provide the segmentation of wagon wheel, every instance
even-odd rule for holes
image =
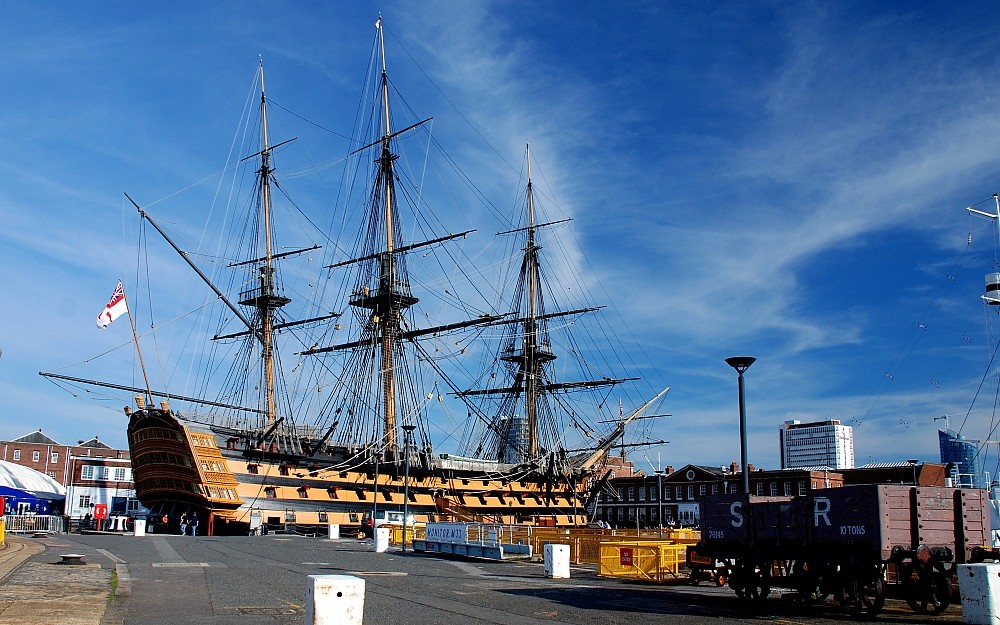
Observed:
[[[857,569],[842,571],[841,583],[837,593],[837,600],[856,617],[861,618],[874,619],[882,609],[885,599],[885,592],[881,567],[876,567],[872,570],[866,571]]]
[[[763,604],[770,591],[770,584],[769,565],[756,566],[740,563],[730,575],[730,585],[736,592],[738,599],[749,604]]]
[[[795,566],[793,570],[793,575],[796,580],[795,587],[801,600],[808,602],[813,602],[820,603],[825,602],[829,595],[826,580],[822,571],[814,569],[818,568],[808,562],[796,562]]]
[[[950,576],[938,567],[921,567],[908,562],[900,571],[900,576],[907,604],[917,613],[940,614],[951,604],[951,583]]]

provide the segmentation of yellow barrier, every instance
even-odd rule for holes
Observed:
[[[600,544],[600,557],[598,565],[598,574],[603,576],[661,582],[682,577],[681,570],[685,563],[686,545],[666,543],[659,541],[605,541]]]
[[[674,543],[684,545],[698,544],[700,537],[700,531],[688,529],[663,530],[662,535],[657,530],[647,530],[639,537],[634,530],[567,529],[535,528],[533,532],[525,532],[524,542],[532,544],[532,553],[540,554],[547,543],[568,545],[570,549],[570,561],[576,564],[588,563],[598,564],[601,557],[601,544],[609,540],[618,541],[647,542],[656,544],[661,543]],[[683,560],[684,553],[682,550],[681,555]]]
[[[0,547],[5,547],[5,522],[1,515],[0,518]]]

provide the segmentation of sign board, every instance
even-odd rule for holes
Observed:
[[[435,542],[456,543],[464,543],[468,542],[468,525],[461,523],[427,523],[425,530],[425,536],[427,541]]]
[[[631,567],[633,563],[633,549],[631,548],[622,547],[620,550],[620,565],[622,566]]]
[[[108,514],[108,508],[107,504],[95,504],[94,509],[94,518],[98,520],[103,520],[107,518]]]

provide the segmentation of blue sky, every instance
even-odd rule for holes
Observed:
[[[1000,190],[997,20],[1000,7],[990,2],[841,3],[573,2],[535,2],[319,3],[174,3],[154,8],[132,3],[19,4],[6,8],[0,43],[0,131],[5,147],[0,162],[0,251],[11,318],[0,335],[0,438],[12,438],[39,428],[64,444],[97,435],[116,447],[126,445],[121,403],[73,395],[38,376],[39,371],[73,372],[72,367],[129,339],[122,323],[99,333],[93,321],[120,278],[135,274],[134,212],[122,192],[146,204],[170,197],[213,174],[224,163],[258,58],[263,56],[271,98],[329,129],[349,135],[359,81],[380,11],[391,41],[406,50],[393,77],[414,109],[433,117],[436,138],[468,161],[464,169],[499,206],[510,203],[526,141],[588,264],[598,300],[609,299],[641,347],[649,388],[671,386],[665,417],[650,434],[671,443],[632,454],[639,463],[720,465],[739,460],[736,376],[723,359],[747,353],[759,359],[746,375],[751,463],[778,467],[777,429],[785,419],[838,419],[855,426],[857,463],[938,458],[936,431],[944,414],[970,438],[989,438],[993,420],[991,383],[982,383],[992,350],[981,295],[983,275],[996,266],[996,226],[966,214],[966,205],[993,211],[991,195]],[[335,132],[315,132],[331,158],[344,153],[346,144]],[[163,218],[180,230],[199,209],[190,206]]]

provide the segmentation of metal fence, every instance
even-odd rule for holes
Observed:
[[[64,517],[52,515],[3,515],[6,533],[66,533],[65,521]]]

